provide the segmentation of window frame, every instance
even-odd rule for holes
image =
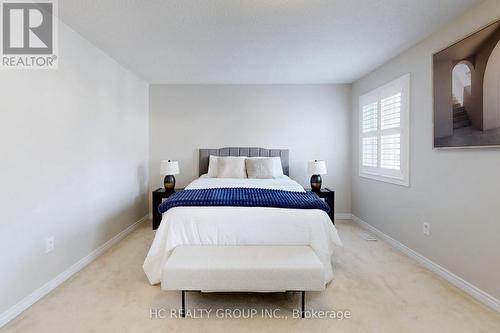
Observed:
[[[410,96],[410,73],[408,73],[379,87],[359,97],[358,118],[358,143],[359,147],[358,162],[359,176],[361,177],[403,186],[410,186],[409,182],[410,168]],[[381,137],[392,134],[400,134],[400,170],[393,170],[381,167],[382,143]],[[381,104],[382,99],[389,98],[392,94],[396,94],[401,91],[400,127],[396,128],[382,129]],[[377,137],[377,167],[363,166],[363,138]],[[376,102],[377,104],[377,129],[374,131],[363,132],[363,107]]]

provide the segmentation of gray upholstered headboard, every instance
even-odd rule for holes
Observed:
[[[210,155],[219,156],[237,156],[260,157],[273,157],[280,156],[282,165],[284,174],[288,176],[289,174],[289,153],[288,149],[267,149],[261,148],[239,147],[225,147],[227,148],[213,149],[199,149],[199,175],[205,174],[208,172],[209,158]]]

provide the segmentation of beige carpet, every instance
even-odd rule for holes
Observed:
[[[268,331],[283,332],[453,332],[500,332],[500,315],[482,305],[382,242],[367,242],[360,237],[361,230],[349,221],[338,221],[337,226],[345,247],[336,251],[335,278],[326,291],[321,293],[307,293],[307,307],[319,310],[349,310],[352,318],[343,320],[327,319],[292,319],[292,310],[299,306],[299,293],[253,294],[211,294],[187,293],[187,308],[212,309],[212,317],[202,319],[173,319],[168,316],[170,309],[180,306],[180,292],[162,292],[159,287],[149,285],[143,272],[141,266],[153,237],[149,224],[145,224],[104,255],[4,327],[2,332],[189,332],[197,331],[210,332]],[[231,309],[278,309],[276,313],[289,319],[216,319],[215,312],[218,308]],[[150,308],[166,310],[159,315],[166,315],[166,319],[150,319]],[[230,314],[238,315],[237,311]]]

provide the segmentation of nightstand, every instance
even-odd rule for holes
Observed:
[[[165,199],[177,191],[183,190],[181,189],[176,189],[172,191],[165,190],[165,188],[159,188],[152,192],[152,226],[153,230],[156,230],[159,226],[161,221],[162,215],[162,214],[158,212],[158,206],[162,203],[163,199]]]
[[[324,199],[326,203],[330,206],[330,210],[329,214],[328,214],[333,224],[335,224],[334,216],[335,198],[335,192],[332,190],[328,188],[322,188],[319,192],[315,192],[320,198]],[[305,189],[310,193],[311,189]]]

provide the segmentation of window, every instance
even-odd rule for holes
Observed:
[[[409,186],[409,108],[410,74],[407,74],[379,88],[360,97],[359,102],[360,110],[359,141],[360,145],[359,168],[359,176],[406,186]]]

